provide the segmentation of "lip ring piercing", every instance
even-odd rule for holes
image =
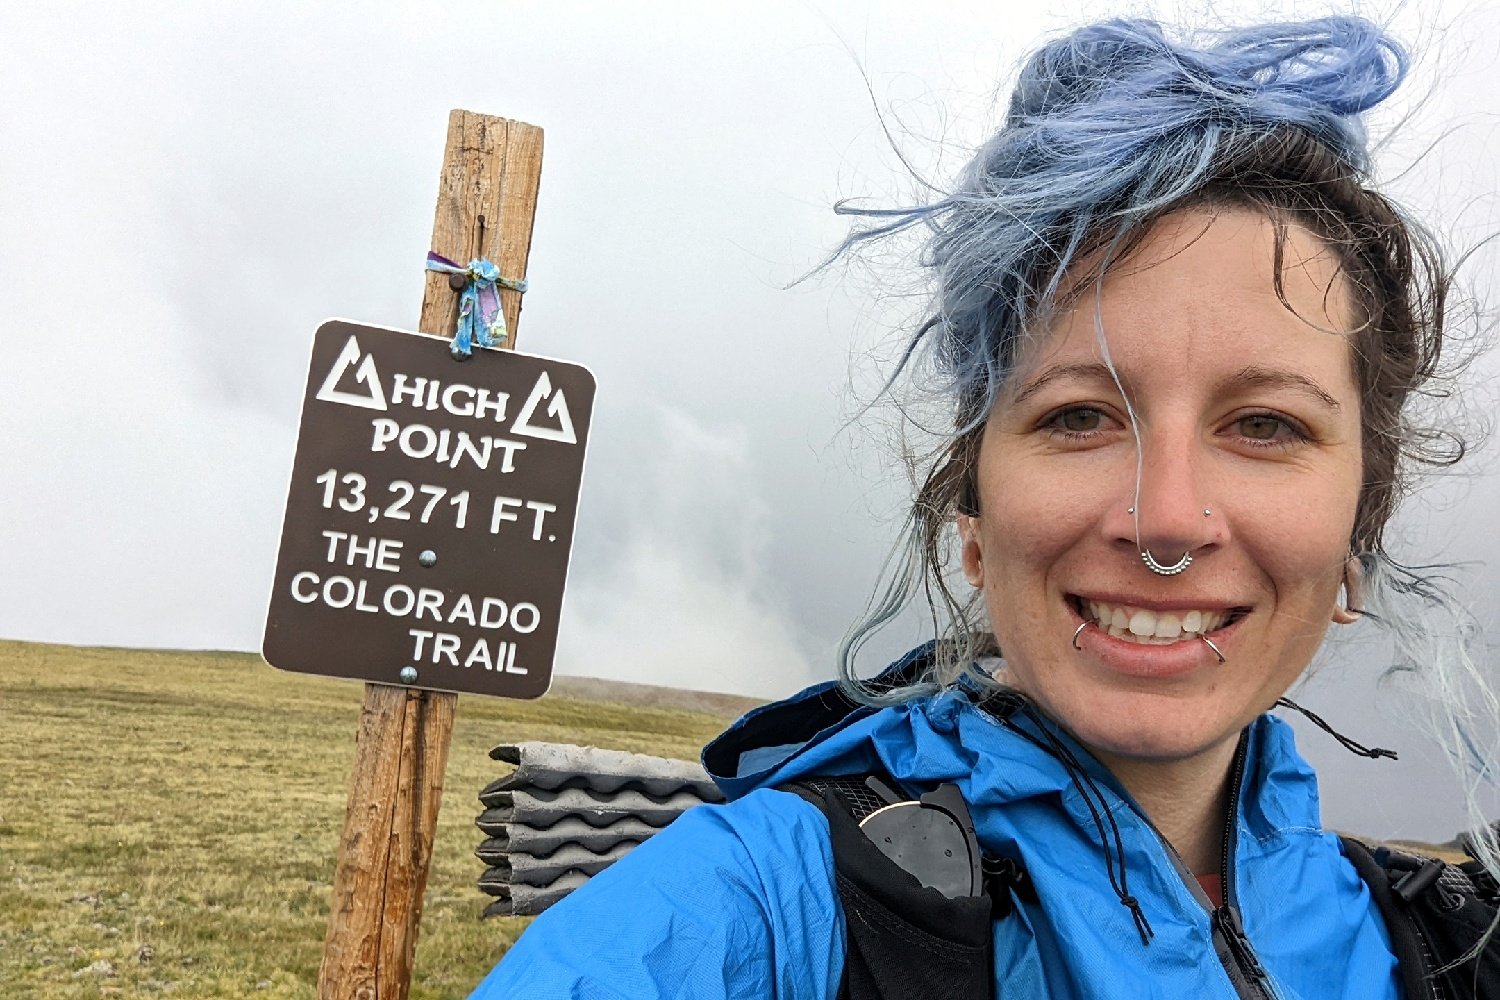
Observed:
[[[1217,645],[1204,634],[1198,633],[1197,638],[1204,642],[1216,656],[1220,665],[1227,663],[1227,659]],[[1082,651],[1078,641],[1084,630],[1092,623],[1087,620],[1080,624],[1072,635],[1071,644],[1075,650]]]
[[[1141,550],[1140,554],[1143,562],[1152,572],[1162,576],[1171,576],[1179,574],[1186,570],[1192,563],[1192,557],[1190,552],[1185,552],[1179,561],[1171,565],[1165,565],[1161,563],[1153,556],[1149,550]]]
[[[1085,621],[1078,626],[1073,634],[1071,642],[1074,649],[1081,651],[1081,647],[1078,642],[1080,635],[1088,626],[1091,622]]]
[[[1200,633],[1198,636],[1214,653],[1217,656],[1219,664],[1222,665],[1227,662],[1226,658],[1217,646],[1205,635]]]

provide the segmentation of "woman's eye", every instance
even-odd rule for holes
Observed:
[[[1071,433],[1087,433],[1099,430],[1103,422],[1103,415],[1100,410],[1083,407],[1077,407],[1060,412],[1053,419],[1053,424],[1062,430]]]
[[[1236,420],[1236,428],[1239,434],[1248,439],[1258,441],[1273,441],[1292,429],[1284,420],[1267,415],[1250,415]]]
[[[1292,448],[1311,439],[1308,433],[1300,424],[1289,418],[1269,413],[1251,413],[1233,420],[1226,431],[1237,438],[1247,447],[1268,448]]]

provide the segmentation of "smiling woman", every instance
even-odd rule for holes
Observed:
[[[1322,829],[1316,778],[1271,710],[1308,666],[1331,624],[1350,625],[1371,609],[1397,633],[1401,669],[1422,674],[1479,773],[1494,764],[1473,749],[1466,706],[1443,698],[1463,675],[1494,700],[1459,643],[1414,642],[1424,615],[1451,614],[1454,604],[1386,556],[1383,531],[1415,463],[1457,460],[1410,413],[1439,370],[1450,276],[1438,243],[1372,187],[1362,114],[1390,96],[1405,75],[1406,53],[1372,22],[1333,17],[1175,41],[1153,22],[1113,21],[1084,28],[1041,47],[1022,71],[1003,127],[978,151],[949,195],[914,209],[855,211],[871,220],[844,248],[921,226],[937,286],[933,309],[902,358],[929,360],[950,403],[953,427],[916,498],[893,578],[843,649],[842,679],[749,714],[704,753],[730,803],[695,810],[538,921],[475,996],[535,996],[1092,997],[1500,997],[1493,833],[1470,841],[1476,859],[1458,867],[1369,848]],[[862,641],[925,590],[940,621],[935,639],[867,682],[852,667]]]
[[[1336,259],[1316,237],[1297,226],[1285,232],[1281,295],[1273,268],[1278,233],[1263,215],[1237,209],[1179,211],[1158,221],[1130,256],[1103,275],[1095,295],[1078,300],[1028,345],[980,433],[972,511],[958,517],[965,577],[981,593],[1006,659],[996,679],[1025,693],[1120,775],[1149,811],[1152,795],[1140,784],[1159,769],[1125,765],[1213,758],[1205,774],[1226,774],[1240,732],[1296,679],[1315,651],[1336,606],[1361,486],[1360,408],[1348,334],[1356,325]],[[1186,850],[1187,832],[1168,837],[1198,870],[1209,870],[1218,845]],[[1178,574],[1146,572],[1141,553],[1192,561]],[[1218,788],[1186,789],[1172,777],[1160,791],[1169,800],[1187,792],[1212,807]]]

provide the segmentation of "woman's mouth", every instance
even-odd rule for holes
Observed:
[[[1144,645],[1167,645],[1213,633],[1234,623],[1248,614],[1249,608],[1187,608],[1168,610],[1156,610],[1124,604],[1084,598],[1072,595],[1070,601],[1076,613],[1085,621],[1095,624],[1100,630],[1115,638]]]

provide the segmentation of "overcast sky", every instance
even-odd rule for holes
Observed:
[[[546,129],[546,150],[520,347],[589,364],[600,384],[558,666],[562,672],[773,696],[831,675],[834,647],[864,602],[895,528],[906,486],[880,415],[859,417],[895,336],[916,307],[909,272],[897,266],[835,270],[787,291],[845,232],[828,207],[845,195],[900,202],[913,188],[882,131],[878,108],[906,156],[935,179],[946,179],[990,123],[1015,62],[1040,36],[1091,15],[1151,10],[1148,4],[875,3],[256,4],[10,4],[0,12],[0,418],[0,636],[84,644],[253,650],[259,646],[312,331],[330,315],[407,328],[416,322],[447,113],[454,106],[529,121]],[[1399,31],[1444,56],[1436,78],[1427,65],[1412,90],[1433,93],[1390,151],[1394,167],[1441,139],[1396,189],[1462,244],[1496,233],[1499,4],[1451,5],[1438,25],[1429,2],[1394,17]],[[1477,469],[1407,516],[1414,562],[1446,556],[1488,561],[1466,579],[1477,615],[1500,621],[1500,486]],[[1329,818],[1345,826],[1446,837],[1460,820],[1442,794],[1371,801],[1365,776],[1379,768],[1430,788],[1431,754],[1392,766],[1355,761],[1314,732],[1302,744],[1324,771]],[[1379,645],[1336,661],[1305,698],[1359,740],[1415,749],[1410,735],[1371,707]],[[1327,4],[1219,5],[1219,13],[1323,13]],[[874,660],[921,638],[914,626],[883,638]]]

